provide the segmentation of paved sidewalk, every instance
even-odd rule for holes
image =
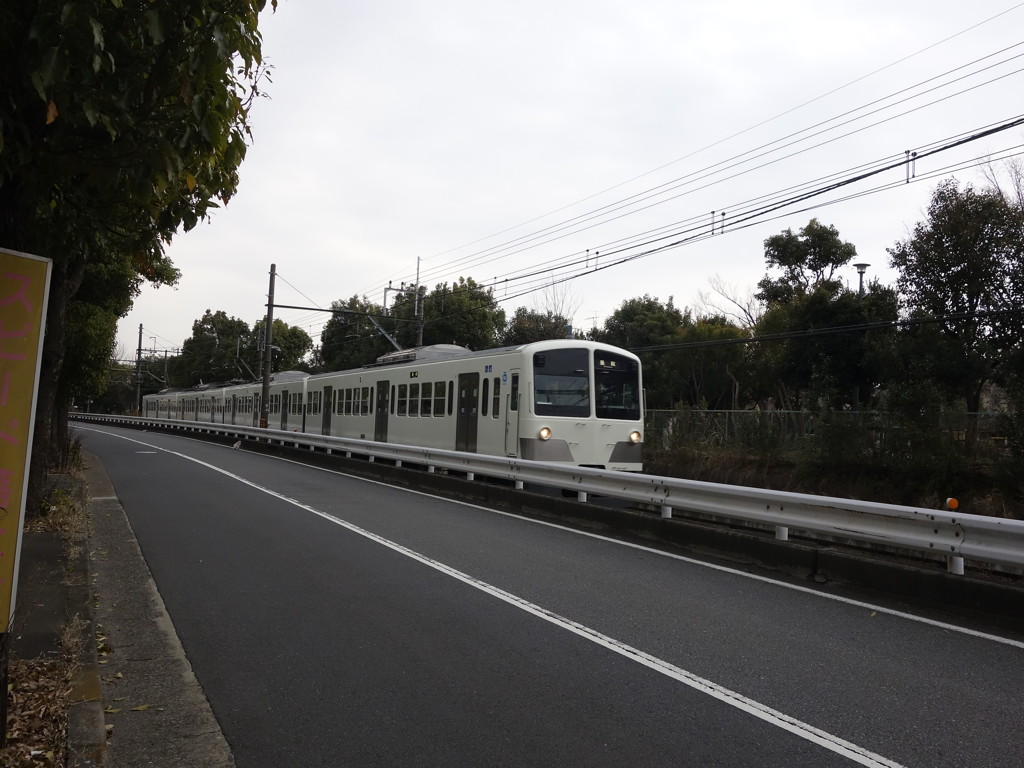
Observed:
[[[93,613],[98,635],[106,639],[99,645],[97,669],[102,692],[104,725],[113,726],[106,747],[106,765],[110,768],[225,768],[236,765],[202,690],[183,651],[123,509],[98,458],[83,451],[91,524],[89,543],[90,567],[95,599]],[[92,766],[96,762],[81,762],[77,766]]]

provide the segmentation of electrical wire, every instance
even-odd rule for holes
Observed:
[[[590,221],[666,194],[679,188],[685,182],[692,183],[723,171],[734,169],[752,161],[854,122],[886,109],[890,109],[913,98],[919,98],[926,94],[1020,58],[1019,54],[961,76],[918,93],[861,115],[814,132],[814,128],[827,125],[847,116],[962,70],[967,67],[1018,47],[1019,43],[945,72],[908,88],[903,89],[810,127],[705,167],[672,181],[559,223],[470,255],[437,266],[438,270],[456,266],[469,267],[492,261],[490,257],[503,252],[507,255],[521,253],[522,249],[511,250],[522,244],[532,242],[553,232],[561,232],[581,221]],[[920,110],[1019,73],[1020,69],[998,76],[900,113],[804,149],[744,171],[746,173],[842,139]],[[427,281],[439,272],[429,269],[421,276]],[[742,174],[735,174],[722,180],[733,179]],[[800,140],[793,138],[809,132]],[[677,198],[677,195],[655,204]],[[541,245],[551,241],[546,239]],[[582,230],[573,230],[573,234]],[[766,150],[774,146],[770,152]],[[639,210],[645,210],[649,205]]]

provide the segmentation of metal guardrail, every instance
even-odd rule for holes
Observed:
[[[833,536],[855,541],[895,546],[946,555],[949,572],[964,574],[964,558],[1003,565],[1024,566],[1024,521],[1012,520],[922,508],[769,490],[509,458],[277,430],[218,424],[74,413],[72,419],[220,435],[231,438],[245,438],[353,456],[426,466],[429,473],[442,469],[464,473],[472,481],[478,475],[512,481],[517,489],[530,482],[575,491],[580,502],[592,494],[659,507],[663,518],[670,518],[674,509],[704,513],[731,519],[775,526],[777,539],[786,540],[791,529]]]

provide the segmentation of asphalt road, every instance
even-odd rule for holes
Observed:
[[[168,435],[83,425],[75,430],[87,449],[102,458],[187,655],[240,768],[295,766],[1020,766],[1024,764],[1024,642],[816,590],[276,459]]]

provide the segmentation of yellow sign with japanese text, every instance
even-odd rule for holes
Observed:
[[[8,632],[14,613],[22,531],[25,509],[25,490],[27,486],[33,434],[33,424],[38,388],[44,328],[49,290],[51,260],[17,252],[0,250],[0,632]]]

